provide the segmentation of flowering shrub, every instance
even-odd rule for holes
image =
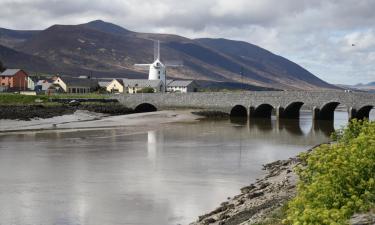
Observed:
[[[305,153],[300,155],[301,159],[305,162],[305,167],[296,167],[300,180],[297,187],[297,196],[288,204],[287,217],[284,221],[284,224],[302,225],[308,224],[325,225],[339,225],[348,224],[348,219],[354,212],[365,211],[374,206],[375,198],[375,122],[361,121],[353,120],[346,128],[335,133],[333,137],[336,143],[322,145],[309,154]]]

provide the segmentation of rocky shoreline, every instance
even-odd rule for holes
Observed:
[[[296,157],[285,160],[280,160],[263,166],[267,172],[266,176],[255,183],[241,189],[241,194],[234,197],[234,198],[222,203],[217,209],[207,214],[200,216],[197,222],[191,223],[190,225],[225,225],[254,224],[263,222],[276,210],[281,208],[287,201],[295,196],[296,190],[297,175],[293,172],[293,168],[302,162]]]
[[[297,157],[293,157],[286,160],[280,160],[264,165],[263,169],[267,171],[265,176],[254,183],[242,188],[240,194],[225,202],[221,203],[221,205],[213,211],[204,215],[198,217],[197,221],[188,225],[281,225],[284,216],[286,203],[296,195],[297,189],[298,175],[294,172],[294,168],[303,162]],[[353,215],[349,222],[352,225],[375,225],[375,209],[367,213],[360,213]],[[310,152],[321,145],[318,145],[306,151]]]
[[[86,110],[91,112],[107,114],[108,115],[122,115],[134,113],[134,110],[117,103],[108,103],[104,104],[80,104],[75,106],[66,104],[52,105],[34,104],[36,105],[0,105],[0,119],[21,120],[29,120],[35,118],[44,118],[42,119],[51,118],[57,116],[72,114],[78,110]]]

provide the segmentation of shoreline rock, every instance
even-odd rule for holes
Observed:
[[[296,192],[297,175],[293,172],[293,168],[301,163],[297,157],[294,157],[287,160],[280,160],[267,164],[263,166],[267,173],[263,178],[248,186],[241,188],[241,192],[242,193],[227,201],[222,203],[220,207],[211,212],[199,217],[197,221],[190,224],[191,225],[227,225],[252,224],[262,222],[275,210],[281,207],[289,200],[295,196]]]

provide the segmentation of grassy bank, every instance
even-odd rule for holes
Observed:
[[[330,225],[335,224],[339,225],[347,224],[350,217],[357,212],[365,212],[374,207],[375,197],[375,122],[364,121],[364,122],[354,120],[344,129],[334,134],[335,143],[323,145],[316,149],[311,153],[305,153],[300,156],[306,165],[296,168],[300,179],[297,189],[297,196],[288,204],[288,208],[286,212],[286,218],[282,223],[295,225],[304,224]]]
[[[42,95],[32,96],[24,95],[9,93],[0,93],[0,105],[7,105],[11,104],[13,105],[17,104],[21,105],[26,104],[33,104],[37,103],[38,104],[42,103],[45,104],[49,104],[48,101],[50,99],[73,98],[83,98],[102,99],[110,97],[108,95],[96,94],[92,93],[88,94],[58,94],[49,96],[47,95]]]

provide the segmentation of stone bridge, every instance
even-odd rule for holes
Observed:
[[[263,91],[261,92],[242,92],[180,93],[125,94],[113,96],[120,101],[119,102],[140,112],[154,111],[157,110],[181,108],[193,108],[211,111],[219,111],[227,113],[234,117],[266,118],[270,118],[274,112],[278,118],[298,119],[301,109],[312,111],[314,120],[334,120],[334,112],[337,107],[347,110],[349,114],[349,118],[357,118],[359,119],[368,118],[371,110],[375,105],[375,94],[358,92],[328,91]]]

